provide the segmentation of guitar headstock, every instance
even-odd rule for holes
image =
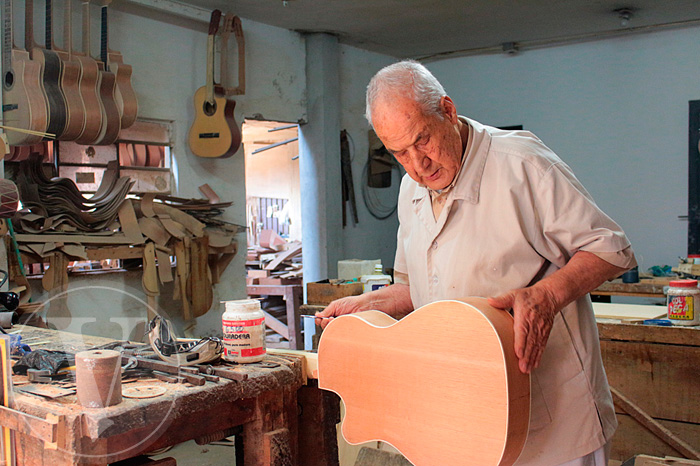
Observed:
[[[217,9],[212,11],[209,26],[208,35],[212,36],[216,35],[219,29],[219,25],[221,18],[221,11]]]

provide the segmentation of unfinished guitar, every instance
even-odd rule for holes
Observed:
[[[214,73],[214,39],[218,31],[221,14],[220,10],[213,10],[208,33],[207,58],[207,80],[206,85],[199,88],[194,95],[195,118],[189,132],[188,140],[191,151],[197,156],[210,158],[229,157],[237,151],[241,143],[241,133],[234,119],[234,113],[235,101],[226,98],[225,93],[215,90]]]
[[[415,466],[453,465],[504,466],[512,465],[520,455],[527,436],[530,408],[530,376],[520,372],[514,349],[513,319],[507,312],[490,307],[484,298],[467,298],[462,300],[440,301],[421,307],[399,321],[379,311],[367,311],[335,318],[324,331],[319,344],[318,357],[319,387],[337,393],[345,402],[346,414],[342,428],[343,437],[352,444],[383,440],[394,446]]]

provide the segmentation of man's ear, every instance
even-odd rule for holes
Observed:
[[[446,95],[441,98],[440,106],[446,118],[454,124],[457,124],[458,120],[458,116],[456,106],[452,100],[449,96]]]

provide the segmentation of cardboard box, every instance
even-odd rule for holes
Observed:
[[[368,260],[356,259],[339,260],[337,264],[338,270],[338,278],[344,280],[351,280],[366,275],[370,275],[375,273],[375,265],[381,265],[381,260],[379,259]]]
[[[359,282],[346,283],[342,284],[331,284],[328,279],[323,281],[307,283],[307,304],[314,305],[327,305],[334,300],[348,296],[358,295],[363,293],[363,284]]]

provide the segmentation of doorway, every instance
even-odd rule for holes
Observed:
[[[298,125],[282,122],[245,119],[242,128],[242,134],[245,156],[246,212],[249,245],[259,245],[260,233],[265,230],[271,230],[289,242],[302,240],[301,217],[301,201],[299,167]]]

